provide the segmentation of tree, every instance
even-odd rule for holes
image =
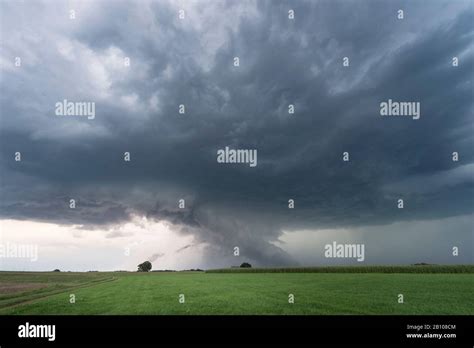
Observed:
[[[138,268],[137,272],[149,272],[152,268],[152,264],[150,263],[152,262],[146,261],[137,266]]]
[[[240,267],[241,268],[250,268],[252,267],[250,263],[245,262],[241,264]]]

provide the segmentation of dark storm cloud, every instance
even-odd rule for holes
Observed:
[[[98,227],[123,223],[136,214],[187,226],[186,232],[194,234],[198,243],[207,242],[209,254],[222,259],[232,253],[233,246],[239,246],[243,255],[262,264],[291,264],[296,262],[273,243],[284,230],[361,226],[466,215],[473,212],[472,133],[473,11],[468,2],[384,3],[375,1],[269,2],[212,2],[208,6],[188,8],[186,20],[178,20],[176,4],[160,2],[121,2],[98,2],[79,11],[77,21],[71,24],[66,11],[53,10],[47,3],[33,7],[3,1],[5,44],[2,56],[1,145],[2,200],[0,214],[5,218],[41,220]],[[54,114],[54,103],[63,99],[96,101],[95,120],[57,118]],[[379,103],[388,99],[421,102],[421,120],[380,118]],[[258,150],[258,167],[217,164],[216,150],[227,146]],[[4,63],[16,56],[24,56],[21,70]],[[69,198],[78,198],[78,208],[72,213],[68,206]],[[407,208],[402,211],[396,209],[396,199],[404,198]],[[119,66],[125,56],[131,57],[131,68]],[[12,161],[14,152],[22,151],[22,163]],[[288,21],[287,9],[295,9],[296,20]],[[397,9],[405,10],[405,20],[396,20]],[[186,198],[186,210],[178,209],[177,200]],[[343,151],[350,151],[350,163],[341,161]],[[451,152],[459,152],[461,161],[451,162]],[[459,56],[460,66],[451,67],[451,57]],[[295,104],[296,114],[288,115],[287,104]],[[130,151],[132,162],[123,162],[123,152]],[[344,56],[350,57],[350,66],[345,68],[341,64]],[[287,209],[289,199],[295,199],[296,210]],[[177,114],[180,103],[186,106],[186,115]],[[416,190],[428,182],[437,189]],[[240,57],[240,68],[232,66],[234,56]],[[37,12],[50,14],[39,19]]]

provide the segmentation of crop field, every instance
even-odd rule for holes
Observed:
[[[177,314],[222,315],[243,314],[288,315],[323,314],[474,314],[474,281],[473,266],[408,266],[397,268],[380,266],[371,268],[343,267],[322,268],[296,269],[231,269],[202,272],[155,272],[143,273],[121,272],[96,272],[84,273],[62,272],[0,272],[0,314],[57,314],[74,315],[91,314],[150,315]],[[398,300],[403,294],[403,304]]]
[[[274,268],[229,268],[208,270],[207,273],[288,273],[470,273],[474,274],[474,265],[415,265],[401,266],[393,265],[391,266],[337,266],[315,267]]]

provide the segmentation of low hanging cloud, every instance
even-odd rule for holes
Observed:
[[[149,262],[153,262],[162,257],[166,255],[163,253],[155,253],[149,257],[148,260]]]
[[[192,234],[207,256],[206,265],[225,266],[233,262],[233,247],[239,247],[242,256],[259,265],[293,265],[299,262],[277,242],[284,231],[382,226],[405,221],[418,222],[437,219],[460,217],[474,213],[472,111],[473,32],[472,23],[473,10],[468,1],[437,1],[427,5],[404,1],[388,5],[372,1],[275,2],[270,1],[210,2],[205,5],[184,4],[186,17],[179,20],[176,2],[79,2],[75,20],[69,19],[67,6],[52,6],[42,2],[31,3],[1,2],[4,39],[1,56],[2,84],[0,135],[1,218],[52,222],[94,229],[118,227],[137,216],[170,223],[178,233]],[[421,103],[421,119],[381,118],[378,105],[389,99]],[[66,100],[95,102],[95,119],[55,116],[54,103]],[[258,150],[258,165],[221,164],[216,161],[217,150],[226,147]],[[464,223],[457,232],[468,243]],[[396,202],[403,197],[406,207],[397,210]],[[404,8],[405,19],[397,19],[397,9]],[[445,240],[438,236],[431,242],[442,246]],[[295,10],[295,20],[288,20],[288,9]],[[14,57],[21,56],[21,67],[14,67]],[[348,162],[341,161],[343,151],[351,154]],[[14,161],[14,152],[21,152],[22,162]],[[78,204],[73,211],[68,204],[72,197]],[[459,66],[452,67],[452,57],[459,57]],[[452,152],[459,153],[459,162],[452,161]],[[295,201],[295,209],[288,209],[288,199]],[[288,114],[288,104],[294,105],[295,114]],[[343,67],[343,57],[349,57],[349,66]],[[130,162],[124,161],[124,152],[130,152]],[[185,105],[185,114],[179,114],[179,105]],[[185,209],[178,206],[179,199],[185,200]],[[234,66],[234,57],[239,57],[239,67]],[[154,260],[164,255],[155,253]]]
[[[194,246],[194,244],[188,244],[182,247],[177,250],[176,249],[176,253],[179,253]]]

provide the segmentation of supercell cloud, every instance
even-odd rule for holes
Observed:
[[[236,263],[233,248],[239,246],[241,258],[261,266],[324,263],[323,246],[331,241],[364,243],[368,263],[405,263],[428,261],[435,263],[472,263],[473,239],[474,156],[473,122],[473,9],[471,1],[389,2],[367,1],[125,1],[33,2],[1,1],[1,26],[0,219],[47,222],[69,227],[71,231],[91,230],[113,240],[128,234],[119,227],[138,219],[168,223],[178,235],[193,236],[192,244],[141,256],[157,262],[167,254],[179,255],[194,251],[204,255],[198,267],[226,267]],[[420,118],[381,116],[380,104],[389,100],[420,103]],[[217,162],[217,152],[225,148],[258,150],[258,165]],[[65,101],[95,103],[95,117],[57,115],[56,104]],[[454,245],[461,247],[458,259],[449,256]],[[76,199],[76,209],[70,209],[70,198]],[[288,10],[294,10],[295,19],[288,19]],[[404,10],[404,19],[397,18],[399,8]],[[398,209],[398,199],[404,200],[404,209]],[[15,152],[21,152],[21,161],[15,161]],[[343,152],[348,152],[350,161],[343,161]],[[124,152],[130,153],[130,161],[124,161]],[[288,208],[290,198],[294,201],[294,209]],[[453,152],[460,158],[453,162]]]

